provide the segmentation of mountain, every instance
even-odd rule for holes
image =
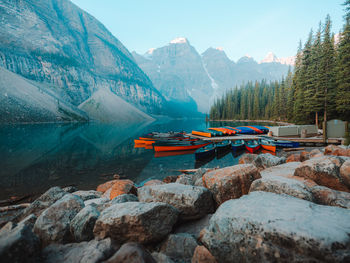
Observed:
[[[262,63],[278,63],[287,65],[294,66],[296,57],[294,56],[282,58],[278,58],[273,52],[268,52],[268,53],[263,60],[260,61],[260,65]]]
[[[146,119],[151,118],[140,111],[150,114],[158,114],[166,111],[166,101],[147,76],[137,65],[133,57],[120,41],[113,36],[101,23],[68,0],[22,0],[20,1],[1,1],[0,6],[0,67],[12,72],[17,75],[9,74],[9,79],[14,78],[23,84],[22,88],[15,92],[22,93],[21,104],[31,112],[38,111],[33,104],[35,98],[38,102],[44,98],[48,101],[55,101],[56,109],[51,105],[39,104],[41,111],[47,107],[50,114],[43,119],[49,121],[68,120],[92,119],[114,121],[125,120],[125,116],[131,121],[135,115],[135,122],[142,116]],[[13,107],[13,102],[18,100],[16,93],[10,92],[2,101],[0,108],[1,112],[7,112],[11,115],[16,115],[19,111]],[[24,121],[42,121],[41,117],[37,119],[29,113],[19,120]],[[104,103],[104,96],[112,96],[108,103],[113,103],[113,114]],[[30,90],[35,91],[31,99],[27,100],[22,95]],[[78,112],[78,116],[69,114],[61,115],[61,111]],[[1,91],[5,88],[6,82],[0,86]],[[7,74],[3,69],[0,74]]]
[[[289,67],[279,59],[272,53],[268,55],[266,59],[259,63],[249,56],[245,56],[239,59],[236,63],[228,58],[226,54],[222,48],[208,48],[203,54],[199,54],[186,38],[176,38],[166,46],[159,48],[153,48],[149,50],[143,55],[132,53],[138,65],[146,73],[163,96],[169,100],[175,100],[186,104],[194,101],[197,105],[199,112],[207,113],[215,98],[219,97],[227,90],[248,81],[259,81],[264,79],[268,81],[272,81],[281,79],[283,75],[287,74]]]

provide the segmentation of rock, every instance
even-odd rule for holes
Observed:
[[[44,210],[42,214],[38,218],[34,226],[34,231],[40,238],[44,246],[51,243],[66,243],[72,240],[72,237],[70,231],[70,224],[72,220],[84,206],[84,201],[79,197],[68,193],[48,208]]]
[[[152,255],[154,259],[155,259],[157,263],[174,263],[174,261],[169,258],[169,257],[162,253],[154,252],[153,251]]]
[[[96,191],[104,193],[114,185],[118,180],[110,180],[112,181],[108,181],[102,184],[98,185]]]
[[[139,202],[138,197],[133,194],[123,194],[121,195],[120,195],[114,198],[111,202],[112,206],[114,204],[120,203],[131,202]]]
[[[318,149],[314,149],[309,153],[309,157],[310,159],[313,158],[318,157],[322,157],[323,155],[323,153]]]
[[[109,202],[110,201],[109,198],[105,198],[101,197],[102,198],[97,198],[91,199],[84,201],[84,205],[87,206],[93,204],[94,204],[98,207],[104,204]]]
[[[0,236],[5,233],[9,232],[10,231],[16,227],[16,224],[13,222],[11,221],[7,223],[0,229]]]
[[[42,211],[50,206],[65,195],[68,193],[58,187],[52,187],[42,195],[38,198],[26,208],[21,216],[21,220],[22,219],[30,215],[30,214],[34,214],[35,216],[39,216],[42,212]]]
[[[209,221],[213,214],[209,214],[200,219],[187,222],[183,222],[182,224],[176,226],[174,230],[173,229],[173,233],[177,234],[181,233],[185,233],[190,234],[197,239],[199,239],[200,235],[200,233],[203,229],[209,225]]]
[[[194,184],[194,186],[205,187],[204,182],[202,177],[198,179],[197,179]]]
[[[73,243],[63,245],[59,244],[53,244],[48,246],[43,250],[42,254],[43,262],[52,263],[50,262],[61,263],[74,263],[78,262],[91,263],[95,263],[103,261],[109,258],[116,250],[113,245],[111,239],[105,239],[100,241],[94,240],[89,242]]]
[[[110,198],[111,200],[120,195],[125,194],[137,194],[137,190],[134,184],[131,180],[126,179],[124,180],[116,180],[118,181],[114,183],[111,189],[112,189],[110,193]]]
[[[198,244],[192,235],[186,233],[183,233],[179,234],[173,234],[169,235],[167,239],[164,242],[161,247],[160,252],[166,255],[176,262],[191,262],[192,256],[193,258],[194,251]]]
[[[208,249],[203,246],[197,246],[194,252],[191,263],[217,263],[216,259],[214,257],[210,252]]]
[[[84,201],[86,201],[92,199],[100,198],[102,196],[102,192],[94,191],[95,190],[84,191],[80,190],[80,191],[73,192],[72,194],[78,196]]]
[[[303,162],[310,159],[310,153],[305,151],[304,151],[300,153],[300,161]]]
[[[155,202],[153,203],[128,202],[126,203],[116,204],[109,207],[102,211],[101,215],[95,223],[94,232],[95,237],[102,239],[108,237],[110,237],[119,243],[122,243],[132,241],[138,242],[143,244],[162,240],[171,231],[173,226],[176,222],[178,217],[178,211],[168,204]]]
[[[254,181],[250,188],[250,192],[259,191],[269,192],[279,194],[285,194],[309,201],[313,201],[313,195],[310,187],[306,186],[303,182],[297,180],[286,178],[286,177],[270,175],[267,175],[262,178]]]
[[[138,197],[141,202],[163,202],[173,206],[179,210],[180,214],[179,216],[181,220],[191,220],[200,218],[210,213],[214,212],[214,205],[212,195],[206,188],[186,185],[175,183],[169,183],[169,184],[149,186],[145,186],[138,189]]]
[[[302,163],[299,166],[295,171],[294,174],[296,176],[302,177],[313,180],[315,182],[319,185],[322,185],[336,190],[350,192],[350,183],[349,185],[346,177],[345,179],[340,172],[340,168],[345,161],[340,157],[332,156],[324,156],[320,157],[313,158]]]
[[[110,200],[110,196],[112,189],[113,188],[109,188],[109,189],[105,191],[101,197],[102,198],[108,198],[108,200]]]
[[[155,180],[150,180],[145,183],[144,186],[153,185],[158,185],[163,184],[165,183],[159,180],[153,179]]]
[[[178,176],[171,175],[166,177],[163,179],[164,184],[165,183],[172,183],[176,182]]]
[[[28,216],[21,221],[20,222],[19,224],[24,224],[30,227],[30,229],[33,229],[35,223],[37,219],[37,217],[33,214],[32,214]]]
[[[261,169],[265,169],[270,167],[275,166],[282,164],[286,162],[286,158],[284,157],[278,157],[273,155],[269,153],[265,153],[267,154],[261,154],[257,155],[257,156],[253,162],[253,163],[257,168]]]
[[[157,263],[151,254],[141,245],[137,243],[131,242],[129,243],[123,244],[119,250],[109,259],[105,262],[108,263]]]
[[[241,158],[240,156],[239,163],[240,164],[252,164],[257,157],[259,155],[255,154],[251,154],[247,153],[248,154],[243,154]]]
[[[288,156],[286,160],[286,163],[293,162],[300,162],[300,154],[292,154]]]
[[[70,224],[70,230],[76,242],[88,241],[94,238],[93,231],[94,226],[96,221],[100,214],[96,207],[98,207],[95,205],[90,205],[85,207],[75,216]]]
[[[74,186],[69,186],[62,188],[62,190],[68,193],[72,193],[78,191],[78,188]]]
[[[205,229],[201,240],[218,262],[328,262],[344,262],[348,260],[350,255],[350,210],[334,207],[318,205],[304,200],[285,195],[263,192],[253,192],[248,195],[244,196],[239,199],[230,200],[221,205],[211,219],[209,227]]]
[[[313,194],[314,200],[314,202],[319,204],[331,206],[336,206],[344,208],[350,209],[350,193],[346,192],[338,191],[322,186],[315,186],[311,188]]]
[[[6,229],[2,229],[0,233],[0,256],[1,262],[37,262],[37,257],[40,253],[40,241],[38,237],[33,233],[31,227],[27,224],[23,223],[18,225],[14,228],[14,224],[6,224]]]
[[[193,181],[192,176],[193,175],[187,174],[183,174],[179,175],[176,181],[175,182],[175,183],[187,185],[194,185],[195,182]]]
[[[348,160],[344,162],[340,168],[340,175],[344,182],[347,186],[350,186],[350,160]]]
[[[248,193],[251,183],[255,180],[261,178],[261,176],[257,168],[252,164],[242,164],[211,171],[204,174],[203,179],[205,186],[212,192],[217,205],[220,205],[227,200],[231,199],[238,198]]]
[[[350,150],[339,146],[331,145],[327,145],[329,146],[325,147],[325,153],[323,154],[328,155],[342,156],[346,156],[350,157]]]

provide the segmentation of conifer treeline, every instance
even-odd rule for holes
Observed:
[[[298,123],[316,123],[334,118],[350,120],[350,0],[347,0],[344,4],[346,8],[345,23],[343,30],[340,34],[339,41],[335,41],[334,36],[331,32],[331,18],[327,16],[324,25],[320,23],[316,34],[311,30],[308,38],[303,48],[300,41],[293,74],[290,70],[287,77],[278,82],[267,83],[263,81],[254,83],[250,82],[227,92],[224,96],[216,101],[210,111],[210,119],[265,119],[291,121]]]

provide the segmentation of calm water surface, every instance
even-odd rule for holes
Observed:
[[[153,131],[179,131],[183,130],[189,132],[193,129],[203,129],[209,126],[220,126],[226,124],[217,122],[209,123],[199,120],[183,120],[166,123],[136,124],[107,124],[95,123],[73,124],[44,124],[4,125],[0,126],[0,188],[0,200],[15,196],[42,193],[52,186],[62,186],[74,185],[81,189],[95,189],[97,185],[113,178],[114,173],[132,180],[137,184],[141,184],[150,179],[162,179],[167,176],[180,174],[179,169],[189,169],[201,167],[222,167],[237,164],[239,156],[229,152],[221,156],[216,157],[204,163],[196,163],[193,153],[174,156],[155,156],[154,151],[141,148],[134,148],[134,139],[145,133]],[[248,123],[230,123],[231,126],[248,125]]]

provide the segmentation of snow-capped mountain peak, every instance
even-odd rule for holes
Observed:
[[[223,47],[217,47],[216,50],[221,51],[223,51]]]
[[[295,63],[295,56],[286,57],[282,58],[278,58],[273,52],[268,52],[264,59],[259,62],[259,64],[264,63],[279,63],[287,65],[292,65],[292,67]]]
[[[259,63],[266,63],[279,62],[279,61],[276,55],[272,52],[268,52],[264,59]]]
[[[156,48],[151,48],[145,53],[148,55],[152,55],[155,49]]]
[[[188,40],[186,38],[182,37],[178,37],[170,41],[170,44],[183,44],[188,43]]]

